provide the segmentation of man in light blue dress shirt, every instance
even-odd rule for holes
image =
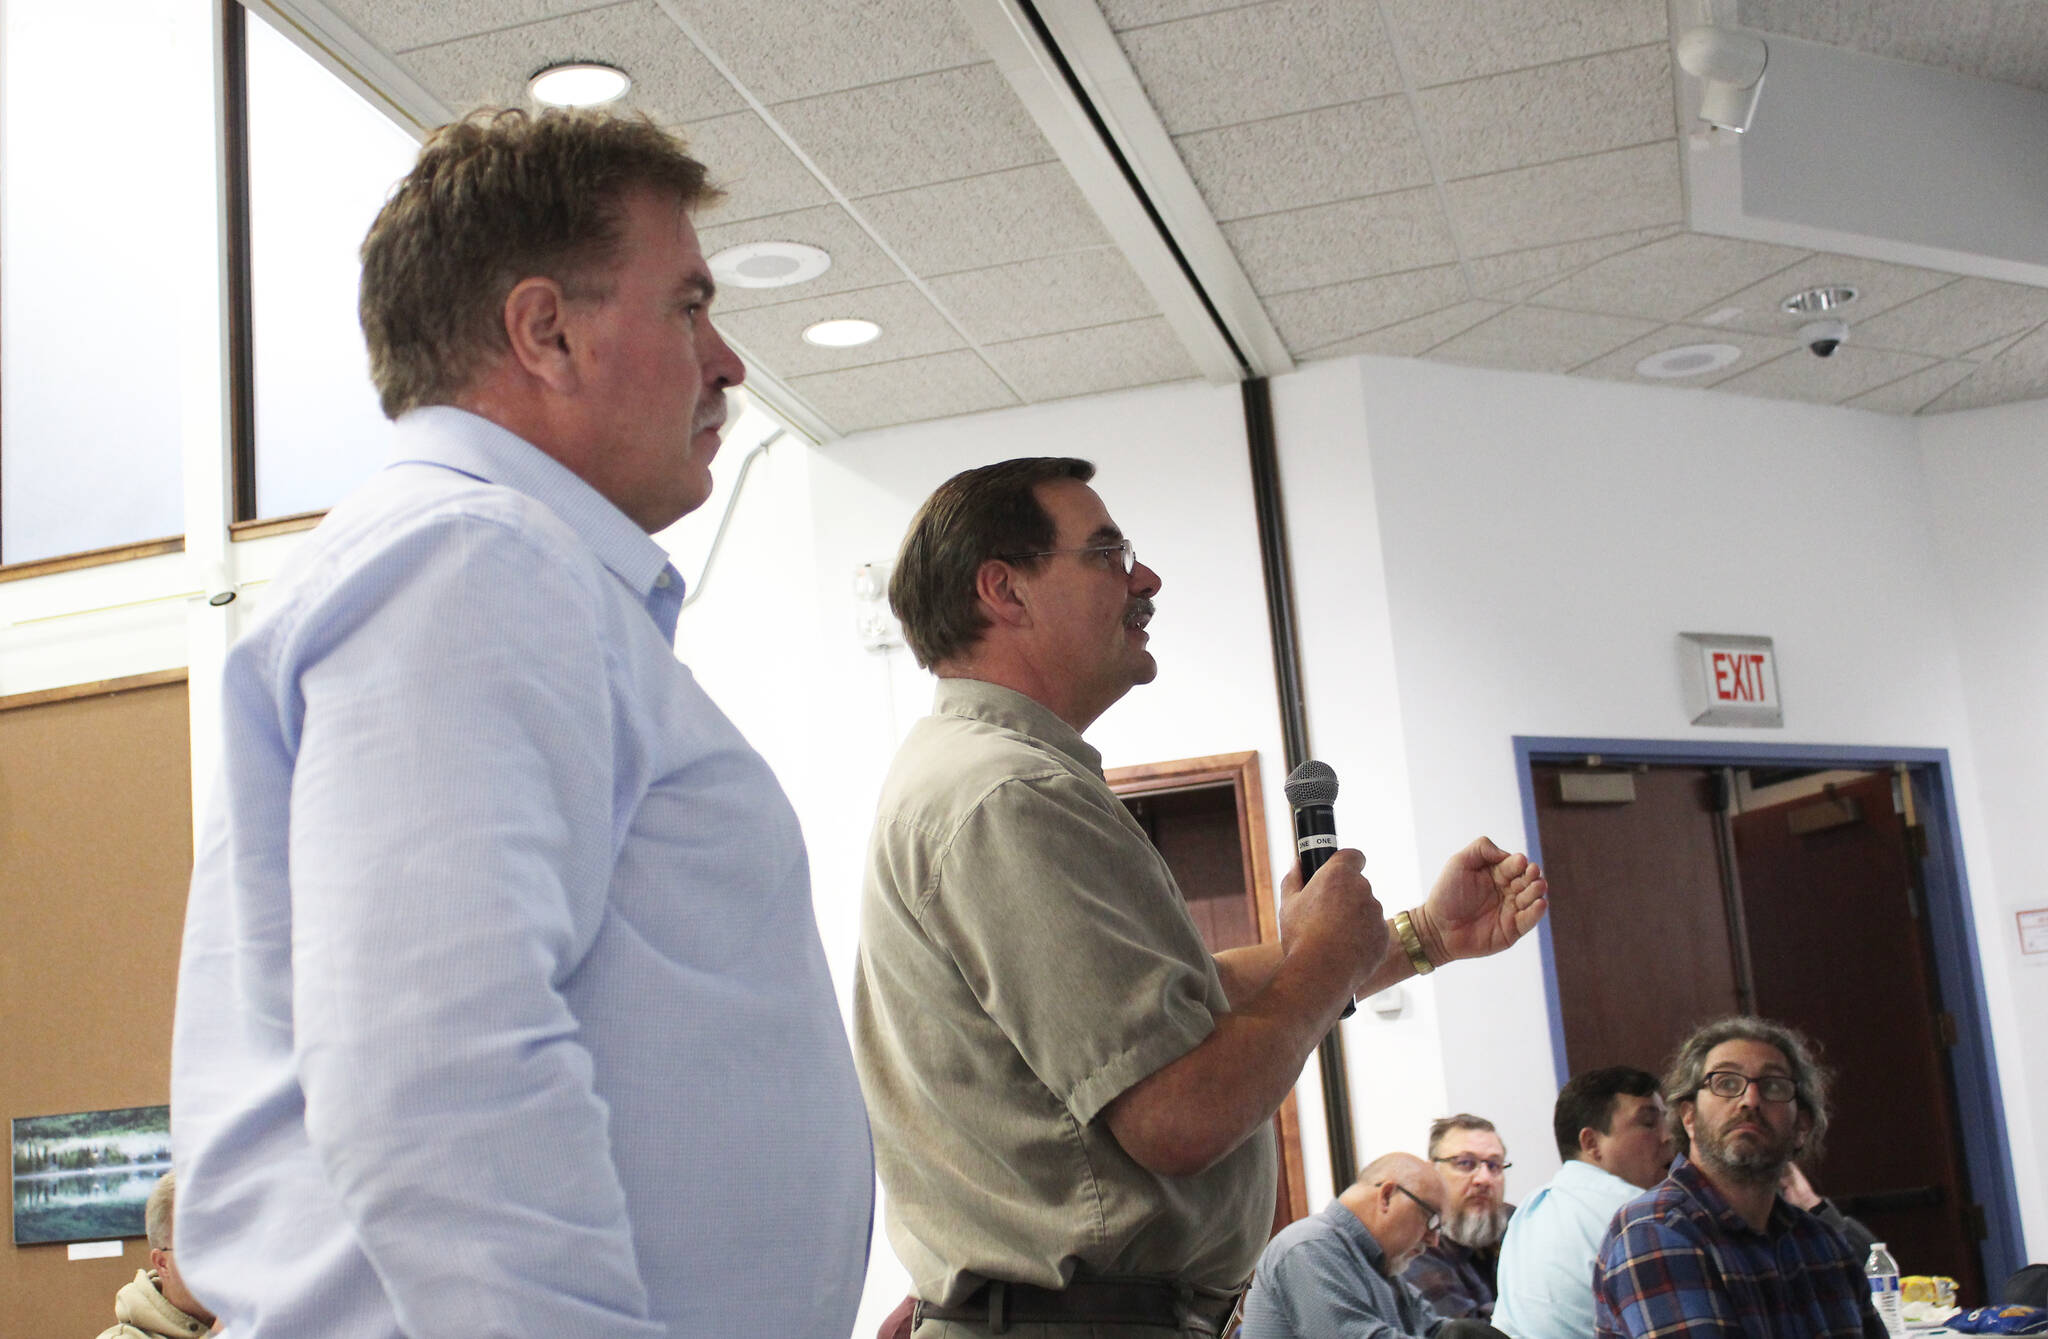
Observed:
[[[702,167],[650,122],[585,113],[481,113],[435,134],[365,241],[362,314],[384,411],[395,420],[393,464],[332,511],[299,551],[225,665],[221,770],[197,854],[179,984],[172,1087],[181,1270],[235,1339],[328,1334],[360,1339],[760,1334],[845,1339],[859,1301],[869,1240],[872,1166],[867,1126],[810,901],[807,862],[795,815],[768,768],[673,655],[682,583],[650,536],[705,501],[728,389],[744,371],[707,319],[713,287],[689,215],[712,198]]]
[[[1663,1180],[1675,1150],[1667,1130],[1665,1105],[1655,1075],[1618,1065],[1577,1075],[1560,1092],[1553,1113],[1553,1130],[1564,1164],[1555,1178],[1521,1206],[1509,1224],[1499,1263],[1494,1325],[1516,1339],[1590,1339],[1596,1329],[1591,1270],[1615,1212]]]

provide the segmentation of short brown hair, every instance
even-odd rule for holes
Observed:
[[[1470,1113],[1460,1113],[1440,1118],[1433,1122],[1429,1130],[1427,1141],[1428,1157],[1435,1159],[1442,1141],[1448,1135],[1457,1130],[1468,1130],[1498,1133],[1495,1124],[1489,1120]]]
[[[376,217],[363,243],[359,314],[383,411],[391,419],[421,405],[451,403],[508,345],[502,316],[505,299],[520,280],[540,275],[597,293],[621,243],[624,197],[640,188],[674,196],[682,209],[697,209],[720,198],[701,163],[687,155],[682,142],[644,117],[585,110],[524,111],[486,108],[435,131]]]
[[[1680,1153],[1690,1155],[1690,1139],[1683,1125],[1681,1105],[1696,1105],[1698,1091],[1704,1085],[1707,1056],[1720,1045],[1730,1041],[1747,1041],[1774,1047],[1784,1056],[1796,1087],[1795,1102],[1810,1118],[1808,1137],[1796,1156],[1811,1163],[1820,1157],[1829,1120],[1831,1074],[1821,1062],[1818,1044],[1795,1028],[1769,1019],[1746,1015],[1727,1016],[1699,1028],[1681,1044],[1664,1078],[1664,1096],[1669,1109],[1668,1122]]]
[[[903,542],[889,585],[889,600],[919,665],[929,669],[968,650],[978,641],[988,622],[976,603],[975,581],[982,562],[1007,557],[1032,570],[1042,561],[1015,557],[1047,550],[1055,544],[1055,526],[1036,497],[1037,485],[1066,478],[1085,483],[1094,477],[1093,463],[1075,458],[1037,457],[1014,459],[965,471],[944,482],[921,506]]]

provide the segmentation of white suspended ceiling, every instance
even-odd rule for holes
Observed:
[[[1939,266],[1900,263],[1871,240],[1806,229],[1797,245],[1698,231],[1688,206],[1689,80],[1673,77],[1672,30],[1711,12],[1752,30],[2033,90],[2048,90],[2048,5],[2036,0],[1035,0],[259,0],[252,5],[407,121],[428,126],[475,105],[522,102],[528,75],[563,59],[603,60],[633,73],[629,105],[682,132],[730,193],[698,222],[706,252],[744,241],[805,241],[834,257],[823,277],[787,288],[721,290],[720,320],[764,397],[819,436],[1156,382],[1282,373],[1297,362],[1364,352],[1627,381],[1641,358],[1684,343],[1734,344],[1742,357],[1689,385],[1908,415],[2048,396],[2048,287],[1991,277],[1960,254]],[[1851,341],[1825,361],[1805,352],[1778,301],[1821,282],[1855,285]],[[854,349],[823,350],[800,339],[811,322],[841,315],[877,320],[882,338]],[[1756,131],[1769,129],[1770,73]]]

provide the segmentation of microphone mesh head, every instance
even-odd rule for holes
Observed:
[[[1326,763],[1311,759],[1303,762],[1292,771],[1284,784],[1284,790],[1291,806],[1298,808],[1309,805],[1333,805],[1338,791],[1338,781],[1334,770]]]

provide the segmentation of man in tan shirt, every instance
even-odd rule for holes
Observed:
[[[1435,965],[1504,950],[1542,918],[1547,888],[1537,868],[1481,839],[1455,855],[1397,943],[1352,850],[1338,853],[1305,888],[1284,883],[1281,944],[1207,954],[1165,863],[1101,777],[1100,757],[1080,733],[1133,686],[1156,676],[1146,631],[1161,580],[1136,555],[1091,487],[1087,461],[1047,458],[1004,462],[956,475],[924,503],[903,545],[889,594],[915,654],[942,679],[933,714],[911,730],[884,785],[871,847],[855,1003],[855,1051],[874,1130],[890,1238],[918,1293],[915,1339],[1014,1331],[1033,1336],[1215,1334],[1263,1247],[1277,1182],[1270,1118],[1347,1002]]]

